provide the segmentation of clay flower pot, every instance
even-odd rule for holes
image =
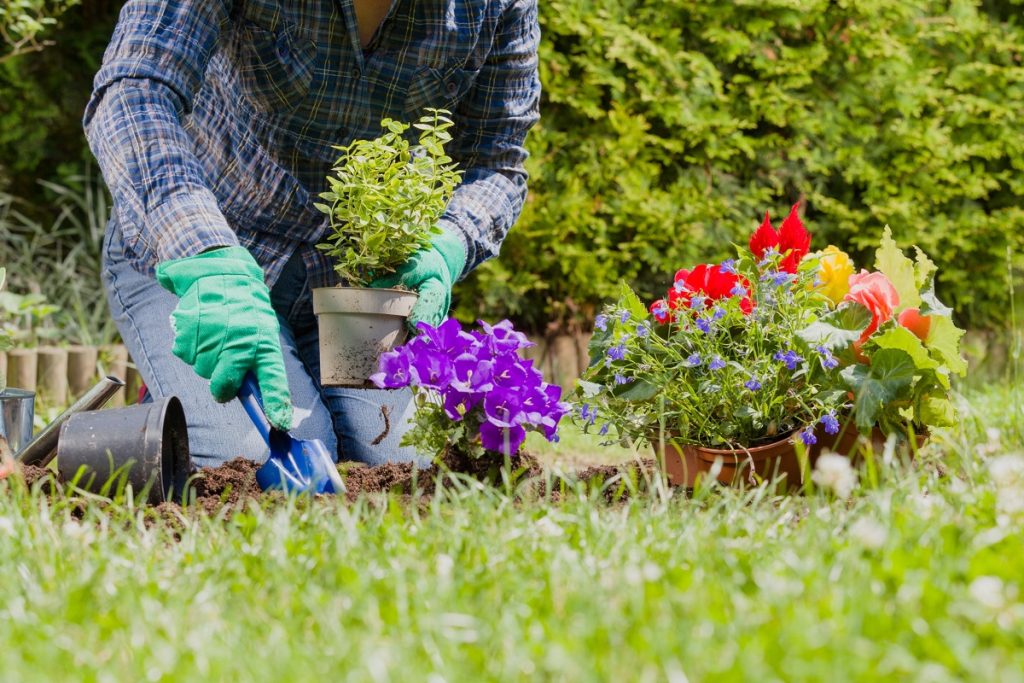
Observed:
[[[789,487],[798,486],[802,481],[799,461],[793,439],[796,438],[796,431],[777,441],[747,449],[720,449],[686,445],[679,446],[670,442],[664,444],[666,473],[671,485],[693,488],[699,479],[709,476],[716,461],[722,463],[716,479],[722,483],[736,486],[752,482],[751,472],[764,479],[785,475]]]
[[[856,461],[861,457],[862,448],[857,448],[859,444],[869,445],[875,453],[880,453],[884,450],[887,438],[878,426],[874,427],[869,436],[863,439],[849,417],[841,423],[840,431],[834,435],[827,434],[820,422],[814,431],[818,442],[808,448],[809,462],[813,465],[819,456],[826,451],[849,457]],[[915,432],[914,437],[916,448],[921,449],[927,441],[930,435],[926,432],[920,433]],[[905,448],[909,447],[909,433],[902,433],[898,447]]]
[[[367,384],[369,377],[377,371],[379,356],[403,343],[407,336],[406,322],[419,296],[408,290],[348,287],[313,288],[312,296],[314,312],[318,319],[321,381],[324,386],[348,386],[361,387]]]

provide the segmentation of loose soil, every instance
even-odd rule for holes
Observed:
[[[444,467],[417,468],[411,463],[388,463],[372,467],[354,463],[344,463],[339,467],[347,487],[346,498],[350,503],[363,496],[374,497],[383,494],[396,494],[403,498],[427,500],[438,492],[438,487],[449,488],[467,477],[494,484],[512,481],[523,486],[522,495],[542,497],[558,501],[568,488],[565,480],[544,477],[544,469],[539,461],[530,454],[513,456],[505,472],[495,462],[448,455],[443,459]],[[285,499],[280,492],[262,492],[256,481],[257,463],[240,457],[217,467],[203,469],[191,479],[192,503],[184,507],[177,502],[165,502],[153,508],[156,515],[166,519],[180,519],[184,511],[215,513],[225,509],[238,509],[251,499],[263,502]],[[601,486],[604,497],[610,501],[625,499],[635,489],[642,490],[657,468],[654,459],[638,462],[588,467],[577,471],[572,479],[586,486]],[[22,467],[22,475],[29,486],[45,479],[46,493],[53,493],[54,485],[64,484],[56,472],[35,466]],[[619,483],[606,486],[616,476]]]

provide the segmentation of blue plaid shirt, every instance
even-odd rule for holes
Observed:
[[[468,257],[464,274],[495,254],[521,210],[526,191],[524,138],[538,118],[539,93],[537,0],[397,0],[365,50],[361,48],[352,0],[130,0],[124,5],[83,119],[87,136],[114,199],[114,217],[136,268],[148,273],[160,261],[194,255],[212,247],[241,244],[252,252],[273,285],[286,262],[298,249],[315,286],[338,282],[330,262],[313,246],[324,238],[328,219],[312,206],[339,154],[332,146],[378,136],[383,116],[410,122],[428,107],[449,108],[456,123],[450,153],[465,174],[441,222],[464,239]]]

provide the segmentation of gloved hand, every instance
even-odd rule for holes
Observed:
[[[395,273],[371,283],[371,287],[391,287],[401,285],[418,292],[419,298],[409,318],[409,326],[415,329],[415,323],[425,322],[436,327],[444,320],[450,307],[452,286],[464,268],[467,256],[463,241],[451,231],[444,230],[439,234],[435,235],[429,248],[417,252]]]
[[[237,246],[216,249],[193,256],[160,263],[156,270],[158,282],[181,299],[172,316],[175,340],[172,352],[210,382],[211,393],[218,402],[230,401],[236,396],[246,373],[253,370],[259,384],[267,417],[273,426],[286,431],[291,428],[292,407],[282,351],[279,340],[279,325],[261,269],[247,249]]]

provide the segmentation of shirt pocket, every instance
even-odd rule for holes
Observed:
[[[291,111],[304,101],[308,94],[314,77],[317,49],[315,44],[295,25],[282,22],[274,22],[274,27],[270,28],[250,20],[243,20],[241,31],[241,58],[240,76],[244,88],[260,109],[269,113]]]
[[[407,120],[414,120],[424,115],[427,108],[445,109],[454,112],[462,98],[467,94],[478,72],[467,68],[461,62],[440,67],[421,66],[413,73],[406,95],[404,111]]]

